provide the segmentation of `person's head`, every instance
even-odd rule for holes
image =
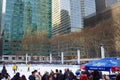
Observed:
[[[69,72],[69,68],[67,68],[68,73]]]
[[[94,73],[98,74],[100,72],[98,70],[94,70]]]
[[[53,80],[52,77],[53,76],[48,76],[48,80]]]
[[[49,72],[45,71],[45,75],[49,75]]]
[[[37,71],[38,70],[34,70],[35,74]]]
[[[33,71],[32,72],[32,76],[35,76],[35,73],[37,72]]]
[[[58,73],[58,69],[54,70],[57,72],[55,73]]]
[[[4,64],[3,68],[5,69],[6,68]]]
[[[62,70],[59,70],[59,73],[62,73]]]
[[[86,74],[86,72],[84,71],[80,72],[83,74]]]
[[[23,80],[27,80],[25,76],[26,75],[22,75],[21,77]]]
[[[20,73],[18,72],[17,71],[16,76],[20,76]]]
[[[64,69],[64,72],[68,71],[66,70],[68,69]]]

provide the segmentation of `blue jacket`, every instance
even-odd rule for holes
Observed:
[[[29,78],[29,80],[36,80],[34,76],[30,75]]]

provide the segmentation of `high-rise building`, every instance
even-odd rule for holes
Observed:
[[[106,9],[107,8],[118,2],[120,2],[120,0],[95,0],[96,4],[96,12],[99,13]]]
[[[70,17],[68,9],[69,9],[69,4],[68,3],[70,2],[67,1],[69,0],[52,0],[52,20],[53,34],[58,34],[58,33],[62,34],[70,32]],[[63,5],[63,4],[67,4],[67,5]],[[65,3],[63,2],[69,2]]]
[[[2,34],[1,36],[2,28],[2,22],[3,12],[3,8],[2,10],[3,6],[3,0],[0,0],[0,51],[1,49],[0,54],[1,57],[2,53]]]
[[[5,13],[4,28],[3,45],[3,54],[14,54],[18,52],[19,52],[21,47],[20,46],[21,41],[26,34],[31,33],[35,31],[44,31],[48,33],[48,37],[51,37],[52,36],[51,17],[51,0],[6,0],[6,9]]]
[[[2,8],[3,2],[3,0],[0,0],[0,34],[1,32],[2,21],[2,10],[3,6]]]
[[[83,21],[84,17],[85,17],[92,14],[96,14],[95,1],[96,0],[53,0],[52,7],[53,12],[52,17],[53,22],[52,24],[53,30],[53,34],[63,34],[67,33],[74,32],[83,28],[84,27],[83,23],[84,23]]]
[[[90,15],[94,15],[93,14],[95,15],[96,13],[95,0],[70,0],[70,11],[71,25],[71,32],[74,32],[78,30],[83,28],[84,27],[83,22],[84,24],[84,18]]]

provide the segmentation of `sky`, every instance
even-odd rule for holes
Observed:
[[[5,5],[6,1],[7,0],[3,0],[3,11],[1,12],[5,13],[5,9],[6,3]]]

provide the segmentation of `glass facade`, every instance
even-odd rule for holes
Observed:
[[[52,0],[52,27],[53,31],[52,29],[53,34],[57,34],[59,30],[58,30],[60,27],[61,22],[60,9],[60,0]]]
[[[94,15],[96,14],[96,7],[95,0],[83,0],[85,1],[84,5],[85,9],[85,16]]]
[[[96,4],[96,12],[99,13],[106,9],[106,8],[110,7],[114,4],[118,2],[120,2],[120,0],[95,0]]]
[[[52,13],[51,15],[52,9],[52,0],[38,0],[37,9],[37,15],[38,19],[36,20],[38,20],[37,27],[38,25],[37,30],[42,31],[40,30],[44,31],[42,30],[46,31],[47,29],[48,35],[50,38],[52,35],[52,26],[51,28],[52,24],[52,19],[51,21]],[[42,14],[42,15],[41,16],[41,14]]]
[[[81,10],[82,8],[81,1],[79,0],[70,0],[70,11],[71,25],[71,32],[75,32],[77,30],[81,28],[83,28],[83,25],[82,16],[83,18],[82,13],[85,13]]]
[[[53,34],[57,34],[58,33],[63,34],[77,31],[78,30],[83,28],[84,27],[83,23],[84,23],[83,21],[84,17],[85,17],[92,14],[96,14],[96,11],[95,0],[60,0],[59,3],[59,4],[57,7],[55,3],[53,3],[53,10],[57,8],[59,8],[57,9],[61,12],[60,13],[56,12],[58,13],[53,14],[54,17],[53,18],[54,22],[56,21],[60,21],[59,22],[60,25],[55,26],[56,23],[52,23],[54,24],[52,25],[53,29]],[[56,17],[58,16],[55,17],[56,14],[61,14],[60,15],[60,18]],[[55,1],[57,0],[52,0]]]
[[[1,30],[2,22],[2,10],[3,0],[0,0],[0,32],[1,34]]]
[[[70,22],[70,11],[69,13],[70,9],[69,0],[52,0],[52,24],[53,34],[59,34],[57,33],[63,34],[71,32],[70,31],[70,25],[71,27]]]
[[[20,45],[21,41],[23,38],[27,33],[31,33],[35,30],[36,31],[43,31],[43,30],[47,32],[48,33],[48,37],[51,37],[52,36],[51,23],[51,0],[6,0],[6,6],[4,26],[4,30],[3,45],[3,54],[14,54],[20,51]]]
[[[96,14],[96,11],[95,0],[70,0],[70,10],[71,24],[71,32],[74,32],[83,28],[84,28],[83,22],[84,23],[83,21],[85,17],[90,16],[88,15]]]

